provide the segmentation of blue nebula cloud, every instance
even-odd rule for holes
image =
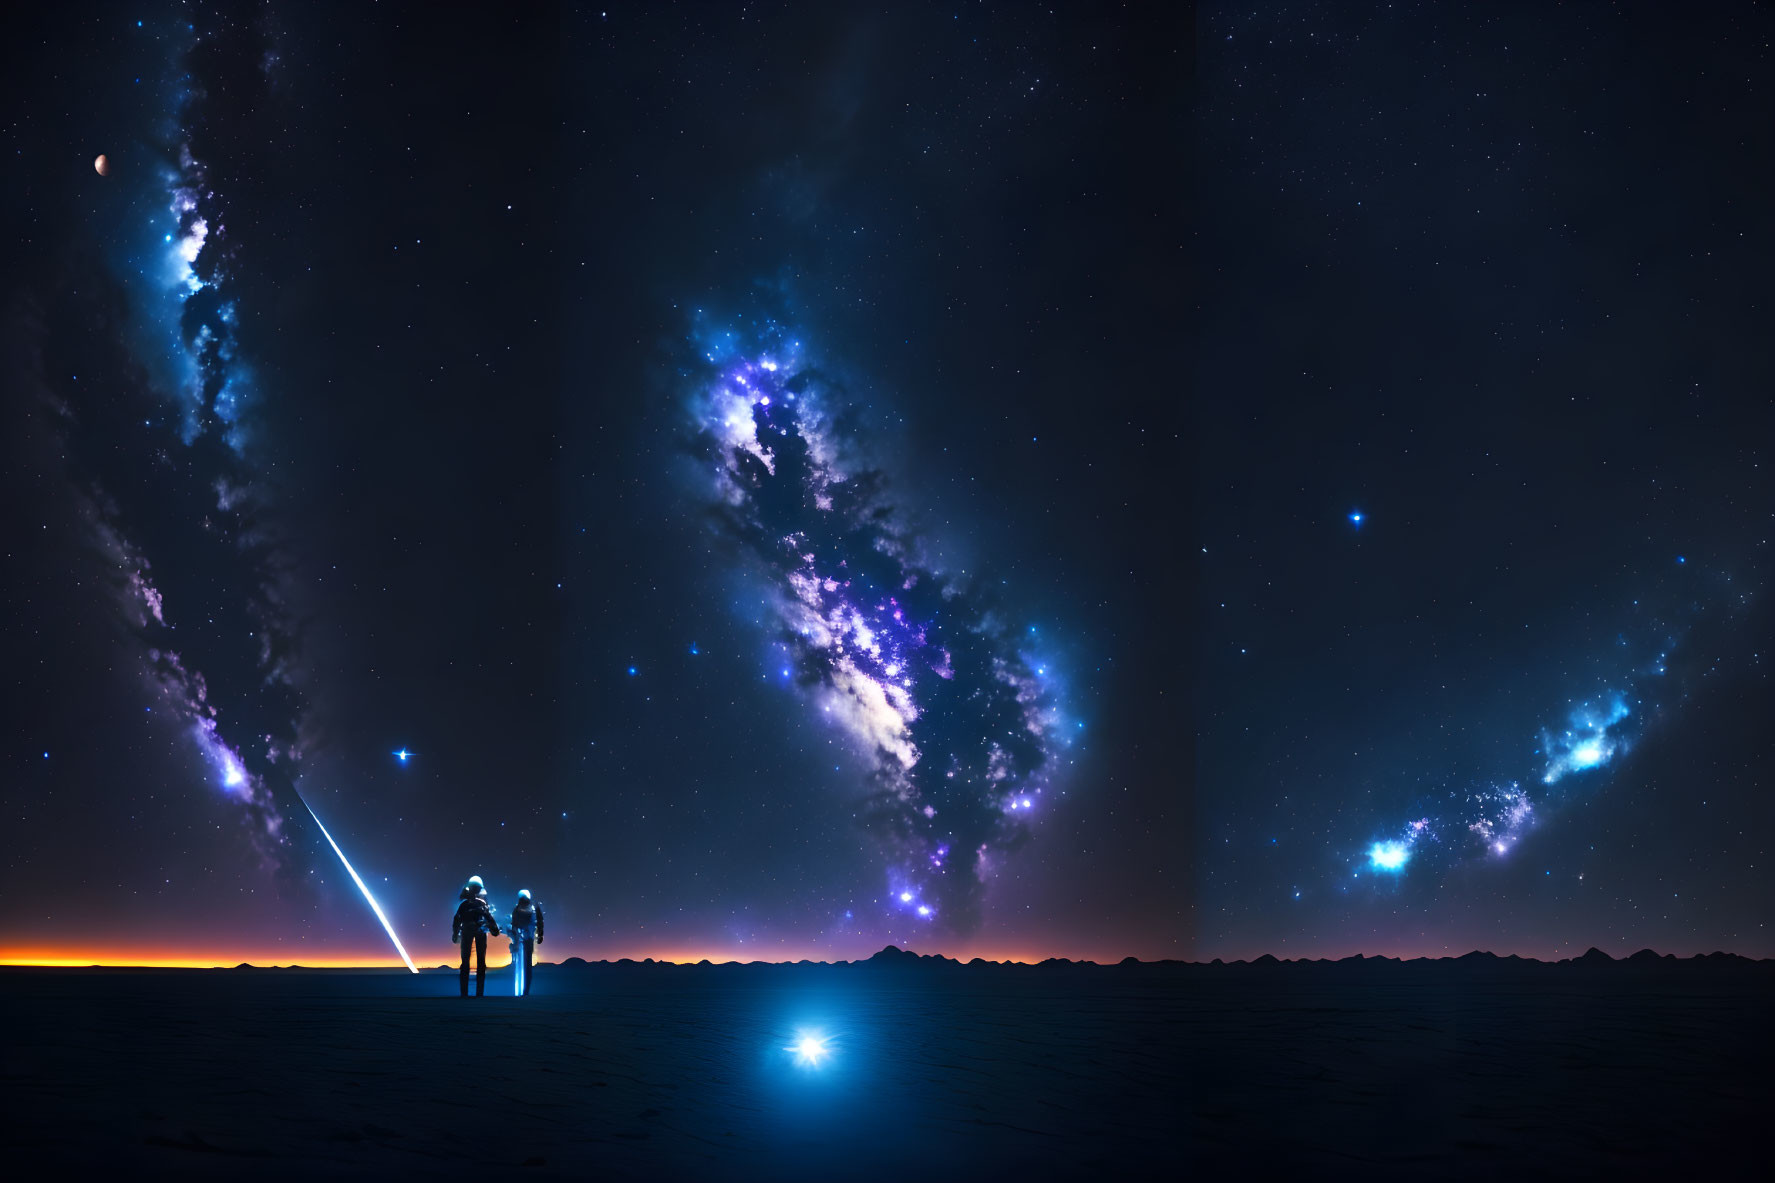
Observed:
[[[116,179],[144,215],[118,243],[124,253],[103,285],[90,275],[57,296],[41,352],[73,352],[78,366],[48,365],[39,377],[48,400],[59,409],[58,431],[93,545],[113,574],[117,611],[139,643],[143,674],[157,699],[153,712],[181,723],[222,799],[239,808],[244,827],[268,864],[280,863],[284,849],[284,793],[293,786],[301,749],[302,697],[294,685],[295,624],[287,605],[287,569],[247,435],[253,388],[237,345],[238,318],[231,280],[237,256],[221,194],[229,186],[206,165],[212,147],[226,143],[251,94],[219,95],[201,76],[217,44],[251,62],[263,61],[268,41],[253,22],[206,22],[169,42],[168,72],[179,80],[166,93],[160,167],[131,169]]]
[[[888,475],[868,458],[867,432],[856,423],[843,388],[808,360],[798,336],[770,326],[760,333],[704,332],[697,341],[704,364],[694,376],[690,406],[712,480],[706,489],[724,530],[737,539],[774,592],[773,642],[788,659],[779,669],[823,722],[847,735],[872,769],[862,819],[889,852],[887,907],[911,920],[966,932],[978,922],[986,884],[1027,833],[1050,786],[1058,751],[1072,743],[1078,728],[1063,718],[1058,700],[1063,680],[1032,629],[1012,629],[982,587],[941,569],[890,495]]]
[[[1422,841],[1440,842],[1439,833],[1449,834],[1442,863],[1464,858],[1475,852],[1494,859],[1510,855],[1538,820],[1537,802],[1519,780],[1476,781],[1463,788],[1451,788],[1437,800],[1429,817],[1410,824],[1401,842],[1373,844],[1367,853],[1370,869],[1395,873],[1403,870]],[[1665,636],[1655,660],[1634,670],[1628,679],[1629,691],[1606,690],[1569,708],[1563,727],[1541,730],[1536,754],[1543,763],[1537,781],[1548,786],[1606,768],[1631,750],[1639,717],[1637,691],[1665,675],[1676,638]],[[1455,835],[1465,834],[1468,846],[1457,845]],[[1615,644],[1626,648],[1628,641],[1621,634]]]
[[[1542,779],[1543,783],[1553,784],[1569,774],[1586,771],[1602,766],[1627,749],[1626,740],[1615,730],[1632,715],[1624,696],[1610,693],[1601,703],[1583,702],[1572,710],[1566,727],[1558,733],[1543,731],[1542,750],[1547,760]]]

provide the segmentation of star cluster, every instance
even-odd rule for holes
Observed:
[[[884,471],[868,462],[850,427],[843,389],[809,361],[793,335],[771,328],[748,350],[734,333],[706,333],[700,341],[706,365],[694,380],[693,414],[713,466],[710,489],[724,529],[741,540],[776,590],[776,634],[788,657],[785,669],[817,714],[851,739],[872,768],[862,817],[889,853],[888,903],[916,918],[964,932],[978,922],[985,888],[1004,858],[1028,838],[1028,824],[1050,787],[1056,748],[1067,743],[1052,666],[1025,644],[1035,630],[1012,630],[996,607],[965,582],[938,570],[888,494]]]
[[[1542,729],[1534,754],[1543,766],[1536,779],[1543,789],[1541,808],[1519,780],[1495,780],[1445,792],[1434,814],[1407,823],[1398,839],[1377,841],[1369,849],[1368,866],[1373,872],[1400,873],[1421,845],[1437,844],[1445,866],[1475,856],[1504,857],[1516,849],[1533,826],[1570,802],[1575,783],[1599,773],[1631,751],[1637,730],[1657,704],[1645,701],[1650,687],[1666,677],[1676,640],[1666,635],[1655,658],[1634,674],[1630,693],[1606,689],[1569,707],[1563,727]],[[1616,646],[1628,647],[1626,636],[1620,636]]]

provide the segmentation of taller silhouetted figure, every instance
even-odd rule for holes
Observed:
[[[476,956],[476,997],[484,994],[487,934],[500,935],[501,931],[484,896],[484,884],[479,876],[472,876],[462,890],[459,904],[453,920],[453,940],[461,944],[461,958],[459,979],[461,996],[467,997],[471,948]]]

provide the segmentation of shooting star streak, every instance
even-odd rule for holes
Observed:
[[[365,884],[307,802],[303,800],[304,805],[358,887],[381,923],[411,973],[418,974],[417,969],[395,933],[389,921]]]

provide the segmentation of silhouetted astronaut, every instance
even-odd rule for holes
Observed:
[[[486,968],[487,934],[500,935],[501,931],[483,894],[484,884],[479,876],[472,876],[462,890],[459,905],[453,920],[453,940],[461,944],[460,992],[463,997],[467,996],[471,948],[476,956],[476,996],[483,996]]]
[[[544,931],[544,919],[542,909],[532,900],[531,893],[526,889],[518,892],[518,901],[511,914],[510,927],[514,941],[521,949],[522,994],[527,996],[530,991],[534,945],[542,943]]]

